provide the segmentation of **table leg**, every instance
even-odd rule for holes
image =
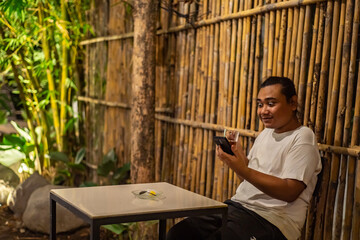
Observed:
[[[99,240],[100,238],[100,225],[97,223],[93,221],[91,222],[90,231],[90,240]]]
[[[159,222],[159,240],[165,240],[166,238],[166,219],[160,219]]]
[[[56,240],[56,201],[51,198],[50,199],[50,239],[52,240]]]
[[[227,224],[227,220],[228,210],[227,207],[224,212],[222,214],[222,224],[221,231],[222,239],[225,239],[225,229]]]

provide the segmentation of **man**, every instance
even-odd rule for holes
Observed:
[[[216,153],[220,160],[227,164],[243,180],[232,199],[224,202],[228,204],[228,220],[224,235],[225,239],[235,240],[240,239],[253,240],[268,239],[299,239],[306,215],[306,211],[317,181],[317,175],[321,169],[321,162],[314,133],[308,128],[301,125],[297,118],[297,98],[294,84],[290,79],[282,77],[269,77],[260,87],[257,100],[258,108],[257,112],[259,117],[264,124],[265,128],[256,139],[247,157],[239,143],[232,146],[233,156],[223,152],[220,146],[216,146]],[[168,233],[168,239],[221,239],[219,228],[221,224],[221,217],[216,215],[195,217],[188,218],[175,225]]]

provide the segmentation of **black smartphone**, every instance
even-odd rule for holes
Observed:
[[[234,154],[231,149],[231,146],[229,142],[225,137],[219,136],[214,136],[214,142],[215,144],[220,146],[223,151],[231,155],[235,155]]]

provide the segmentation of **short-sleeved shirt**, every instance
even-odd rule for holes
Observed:
[[[275,133],[273,129],[264,129],[256,139],[254,144],[248,155],[249,163],[249,167],[260,172],[284,179],[295,179],[302,182],[307,186],[296,200],[290,203],[270,197],[245,180],[239,186],[232,200],[239,202],[245,207],[255,212],[279,228],[286,238],[291,239],[298,239],[305,221],[307,208],[311,199],[317,180],[317,175],[321,169],[321,162],[315,136],[311,129],[302,126],[294,130],[282,133]]]

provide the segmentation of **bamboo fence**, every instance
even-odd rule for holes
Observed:
[[[159,3],[162,7],[160,11],[157,35],[155,158],[155,181],[166,181],[209,197],[222,201],[232,196],[240,182],[235,173],[215,157],[213,135],[221,135],[225,128],[236,129],[240,132],[241,140],[246,151],[250,149],[254,140],[263,127],[256,115],[256,98],[259,86],[266,78],[273,75],[290,77],[294,81],[299,97],[299,120],[315,131],[324,162],[323,175],[319,190],[311,203],[302,239],[359,239],[360,186],[358,161],[360,156],[359,136],[360,114],[359,20],[360,0],[302,0],[276,1],[224,0],[178,1],[164,0]],[[98,37],[88,39],[80,43],[86,47],[85,70],[86,96],[79,97],[85,108],[88,161],[96,165],[103,154],[111,148],[115,148],[121,164],[130,161],[129,134],[131,87],[132,21],[123,4],[114,0],[107,4],[98,2],[89,15]],[[103,25],[97,23],[99,17],[105,23],[108,16],[108,22]]]

